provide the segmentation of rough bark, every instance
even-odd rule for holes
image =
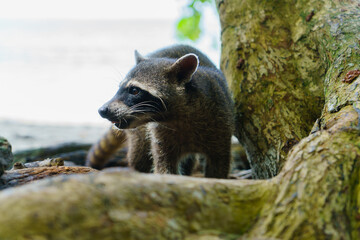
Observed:
[[[321,110],[324,102],[323,81],[327,64],[319,55],[317,44],[314,40],[312,32],[326,15],[326,11],[321,10],[324,4],[322,1],[252,1],[235,0],[231,1],[218,1],[222,31],[222,53],[221,66],[234,94],[237,108],[238,126],[236,135],[245,147],[256,178],[269,178],[275,176],[283,165],[288,152],[294,144],[309,134],[314,121],[321,115]],[[305,19],[313,12],[312,19]]]
[[[26,239],[26,236],[45,236],[49,239],[180,239],[193,235],[198,237],[198,232],[202,234],[212,234],[224,232],[235,233],[243,232],[251,226],[255,221],[263,203],[268,199],[268,189],[272,189],[271,182],[244,180],[216,180],[175,176],[144,174],[125,172],[104,173],[78,176],[64,176],[24,186],[20,188],[4,190],[0,196],[0,210],[5,217],[0,217],[0,239]],[[258,189],[260,184],[264,184],[263,189]],[[52,211],[43,211],[50,208]]]
[[[360,213],[359,186],[360,130],[359,77],[350,80],[349,72],[360,68],[359,34],[360,30],[360,9],[356,1],[315,1],[311,0],[285,1],[222,1],[218,0],[223,29],[223,55],[222,66],[237,99],[239,121],[238,136],[244,143],[259,178],[274,176],[281,167],[279,175],[267,180],[219,180],[161,175],[152,175],[124,172],[107,172],[85,175],[63,176],[44,180],[17,188],[7,189],[0,193],[0,239],[235,239],[239,238],[246,239],[360,239]],[[231,36],[239,40],[239,48],[231,42]],[[319,102],[323,101],[324,107],[320,113]],[[298,144],[290,148],[299,139]],[[243,56],[243,61],[237,61]]]

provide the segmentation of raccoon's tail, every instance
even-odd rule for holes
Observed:
[[[106,134],[95,144],[90,149],[86,158],[86,165],[96,169],[102,169],[107,161],[109,160],[112,155],[116,153],[119,148],[121,148],[123,144],[126,140],[126,133],[112,126]]]

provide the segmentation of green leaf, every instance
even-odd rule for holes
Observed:
[[[199,37],[201,32],[200,25],[201,13],[200,13],[195,10],[194,9],[194,14],[188,17],[184,17],[178,22],[177,27],[177,37],[181,39],[189,39],[193,41],[196,41]]]
[[[176,31],[177,38],[181,39],[182,40],[191,39],[189,40],[195,41],[199,38],[202,31],[200,27],[200,23],[202,15],[203,10],[204,12],[204,7],[208,7],[209,5],[213,7],[215,7],[214,0],[188,0],[186,6],[183,11],[183,16],[179,21],[177,24]]]

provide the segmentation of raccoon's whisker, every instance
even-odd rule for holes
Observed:
[[[166,107],[165,103],[162,98],[158,97],[164,107],[165,111],[167,111],[167,107]]]
[[[137,108],[143,106],[152,106],[152,104],[146,103],[143,103],[135,105],[131,108]]]
[[[132,113],[143,114],[144,115],[148,113],[149,112],[146,112],[142,110],[136,111],[137,110],[133,111],[132,112]],[[140,118],[135,115],[132,115],[132,116],[137,118],[140,119]],[[146,116],[150,118],[152,117],[148,116]]]
[[[149,106],[155,108],[160,112],[161,112],[161,108],[160,110],[157,106],[156,108],[156,104],[158,106],[160,105],[156,102],[152,101],[146,101],[148,102],[143,102],[144,104],[142,105],[147,106]],[[165,104],[164,106],[167,111]],[[154,104],[151,104],[152,103]]]
[[[160,109],[153,105],[148,106],[154,109],[148,109],[148,111],[153,112],[158,114],[163,118],[165,117],[164,112],[160,110]],[[153,102],[156,104],[159,104],[155,102]]]
[[[153,101],[144,101],[146,102],[141,102],[132,106],[127,110],[130,111],[134,109],[147,103],[151,103]]]
[[[150,113],[157,113],[153,111],[134,111],[132,112],[131,116],[135,116],[133,115],[132,114],[143,114],[144,115]]]
[[[136,110],[142,110],[144,111],[149,110],[155,112],[159,112],[159,113],[161,112],[160,109],[154,106],[150,105],[142,105],[137,107],[138,109],[133,109]],[[139,109],[139,108],[143,107],[146,109]]]
[[[114,66],[112,66],[113,73],[114,73],[117,84],[117,86],[120,86],[121,84],[124,80],[124,74],[120,71],[118,67]]]
[[[137,116],[133,115],[131,116],[137,119],[137,120],[141,120],[142,119]]]
[[[140,105],[146,104],[150,104],[153,103],[157,105],[159,105],[157,102],[153,101],[144,101],[142,102],[141,102],[132,106],[132,107],[136,107]]]
[[[132,108],[125,112],[138,112],[140,111],[147,112],[151,111],[149,112],[161,113],[161,110],[158,108],[150,104],[141,104],[143,105],[138,105],[136,108]],[[145,109],[140,109],[143,108]]]
[[[153,95],[160,100],[165,110],[166,112],[167,110],[167,108],[163,100],[160,96],[156,95]]]
[[[155,108],[160,112],[162,111],[154,105],[160,106],[158,105],[160,104],[154,101],[145,101],[134,105],[129,108],[132,109],[143,106],[149,106]],[[167,110],[167,108],[164,102],[161,98],[158,99],[161,101],[161,104],[164,108],[166,112]]]
[[[138,106],[135,108],[129,109],[124,113],[126,114],[131,113],[129,114],[136,112],[159,112],[159,110],[155,108],[150,105],[140,105],[142,106]]]
[[[141,119],[137,116],[133,115],[132,117],[136,118],[137,119]]]

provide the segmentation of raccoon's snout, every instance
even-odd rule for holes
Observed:
[[[118,103],[116,102],[111,101],[111,102],[106,103],[101,107],[98,110],[100,116],[106,119],[107,119],[113,123],[119,122],[119,116],[115,113],[119,111],[119,107],[120,107]]]
[[[112,122],[115,123],[113,122],[118,122],[118,119],[117,118],[113,113],[107,104],[103,106],[98,109],[98,111],[101,117],[107,119]]]
[[[108,106],[103,106],[99,108],[98,111],[101,117],[106,118],[110,117],[109,116],[110,111]]]

